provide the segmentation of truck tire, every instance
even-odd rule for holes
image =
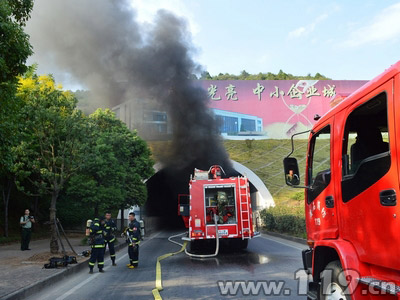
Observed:
[[[192,240],[190,243],[190,252],[194,253],[198,252],[201,248],[200,241],[198,240]]]
[[[239,239],[238,247],[240,250],[244,250],[247,249],[248,245],[248,239],[243,239],[245,240]]]
[[[351,300],[350,295],[344,295],[343,293],[348,290],[348,282],[344,285],[343,283],[347,282],[341,264],[338,260],[329,263],[321,274],[321,284],[319,296],[319,300]]]

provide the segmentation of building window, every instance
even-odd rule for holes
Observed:
[[[143,120],[149,122],[167,122],[167,114],[164,112],[144,111],[146,112],[143,112]]]
[[[216,116],[217,122],[219,126],[219,129],[220,133],[225,133],[230,134],[239,132],[238,131],[238,118],[225,116],[217,115]]]
[[[240,131],[256,131],[256,124],[255,120],[242,118],[241,121],[241,126]]]

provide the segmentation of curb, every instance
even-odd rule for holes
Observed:
[[[285,234],[275,232],[267,231],[262,231],[262,233],[272,236],[284,239],[295,242],[302,244],[307,245],[307,240],[302,238],[290,236]]]
[[[1,298],[1,300],[19,300],[24,299],[33,294],[38,292],[46,287],[81,271],[88,268],[88,259],[70,267],[67,267],[64,271],[53,275],[43,280],[33,284],[11,293]],[[127,246],[127,244],[122,242],[114,246],[116,252]],[[105,258],[109,256],[109,250],[107,250],[105,254]]]

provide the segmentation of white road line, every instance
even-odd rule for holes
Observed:
[[[279,241],[275,238],[266,237],[265,235],[261,235],[261,239],[262,238],[273,241],[274,242],[290,247],[301,251],[308,248],[306,247],[308,246],[304,246],[304,248],[297,247],[288,243],[286,243]],[[293,243],[295,243],[294,241]]]
[[[69,290],[64,294],[55,299],[56,300],[63,300],[69,296],[77,290],[91,281],[100,275],[100,273],[98,273],[91,275],[91,276],[73,288]],[[121,260],[127,256],[129,254],[127,253],[120,257],[116,260],[117,262]],[[106,270],[110,268],[111,267],[110,265],[106,267],[103,269]]]
[[[91,281],[100,275],[100,273],[98,273],[91,275],[91,276],[73,288],[69,290],[65,293],[54,300],[63,300],[72,294],[77,290]],[[159,235],[162,232],[160,232],[156,234],[148,240],[142,242],[141,244],[143,245],[143,244]],[[127,253],[120,257],[118,257],[116,261],[118,262],[123,259],[129,254]],[[110,265],[104,268],[104,270],[106,270],[110,268],[112,266]]]

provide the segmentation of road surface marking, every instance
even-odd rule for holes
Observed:
[[[261,235],[261,239],[262,238],[273,241],[274,242],[290,247],[301,251],[305,249],[307,249],[307,248],[305,245],[304,248],[302,248],[286,243],[279,241],[275,238],[267,237],[265,235]],[[294,241],[293,243],[295,243]]]
[[[69,290],[64,294],[54,300],[63,300],[69,296],[77,290],[91,281],[101,274],[100,273],[96,273],[77,285],[73,288]],[[129,254],[127,253],[117,259],[117,262],[124,258]],[[104,268],[106,270],[112,266],[108,266]]]
[[[91,281],[101,274],[100,273],[96,273],[85,280],[73,288],[69,290],[65,293],[54,300],[63,300],[69,296],[77,290]],[[162,232],[160,232],[147,240],[143,241],[142,245],[148,241],[154,238],[160,234]],[[120,257],[116,260],[117,262],[121,260],[127,256],[129,254],[127,253]],[[110,265],[104,268],[105,270],[111,267]]]

